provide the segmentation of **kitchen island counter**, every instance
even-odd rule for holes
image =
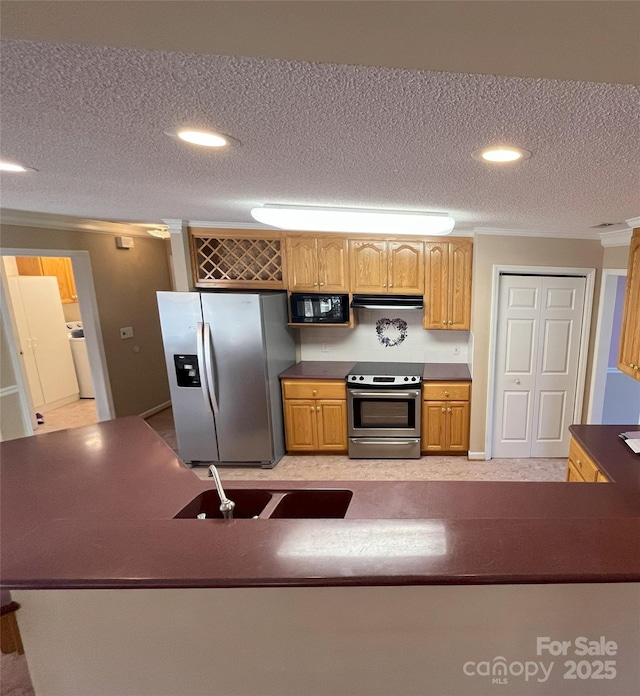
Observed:
[[[173,519],[175,515],[202,491],[215,488],[213,482],[199,480],[141,418],[129,417],[80,428],[2,443],[2,579],[5,587],[29,589],[62,588],[223,587],[461,584],[640,581],[640,488],[631,476],[611,485],[579,486],[561,483],[454,482],[228,482],[228,489],[255,488],[283,491],[302,488],[336,488],[354,491],[345,519],[258,519],[217,520]]]

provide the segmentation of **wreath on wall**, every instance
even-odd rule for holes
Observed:
[[[391,320],[387,318],[381,318],[376,323],[376,332],[379,342],[386,347],[394,347],[400,345],[406,339],[408,328],[407,322],[399,318]]]

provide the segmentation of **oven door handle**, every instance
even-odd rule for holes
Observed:
[[[395,438],[391,439],[379,438],[361,438],[350,438],[354,443],[365,445],[405,445],[403,446],[413,445],[421,440],[418,438]]]
[[[390,390],[387,392],[376,392],[365,390],[359,390],[349,389],[350,394],[355,397],[390,398],[388,397],[397,398],[414,398],[420,395],[420,390],[415,390],[399,392]]]

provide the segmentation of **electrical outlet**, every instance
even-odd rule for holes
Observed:
[[[460,353],[460,346],[458,345],[454,345],[453,350],[453,354],[455,355],[459,355]]]
[[[321,352],[329,352],[329,348],[327,343],[321,343]]]
[[[121,339],[129,339],[134,337],[134,334],[133,327],[124,327],[120,328],[120,335]]]

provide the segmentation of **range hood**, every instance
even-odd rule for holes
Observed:
[[[424,305],[423,296],[417,295],[353,295],[351,307],[356,308],[393,310],[422,309]]]

